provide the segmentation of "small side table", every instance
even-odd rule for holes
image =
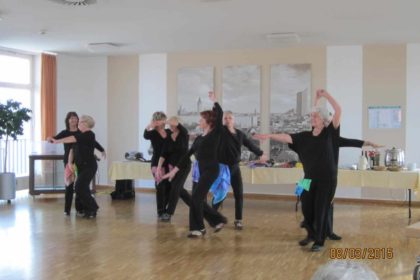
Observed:
[[[64,178],[64,166],[63,161],[65,156],[61,154],[33,154],[29,156],[29,191],[30,195],[37,195],[45,193],[65,193]],[[41,166],[42,172],[40,180],[35,178],[35,167],[36,161],[41,161]],[[92,193],[96,193],[95,177],[91,184],[91,189]]]

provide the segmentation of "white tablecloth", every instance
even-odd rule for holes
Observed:
[[[390,171],[374,171],[344,170],[340,169],[338,173],[338,186],[343,187],[382,187],[389,188],[416,189],[420,188],[420,184],[419,179],[420,175],[420,171],[400,171],[396,172]],[[253,184],[294,184],[303,177],[303,170],[299,168],[267,168],[261,167],[252,169],[242,165],[241,170],[244,183]],[[111,166],[109,171],[109,175],[112,180],[129,179],[148,179],[153,180],[150,168],[150,163],[139,162],[135,161],[114,161]]]

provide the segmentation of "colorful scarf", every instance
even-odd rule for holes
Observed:
[[[231,179],[230,172],[228,165],[222,164],[219,163],[219,174],[215,181],[213,183],[209,191],[213,194],[213,198],[212,203],[213,205],[218,203],[222,201],[226,198],[230,184]],[[193,165],[192,176],[193,182],[197,183],[199,180],[200,174],[198,165],[198,161],[195,161]]]

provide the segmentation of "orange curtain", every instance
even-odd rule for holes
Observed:
[[[42,54],[41,63],[41,117],[41,134],[42,140],[45,140],[48,136],[52,136],[56,134],[56,58],[54,55]]]

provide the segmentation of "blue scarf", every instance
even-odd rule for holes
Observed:
[[[230,180],[231,180],[229,167],[227,165],[219,163],[219,174],[218,176],[210,188],[210,192],[213,194],[213,198],[212,203],[213,205],[218,203],[222,201],[226,198],[230,184]],[[195,161],[193,165],[192,176],[193,182],[197,183],[199,180],[200,176],[198,164],[198,161]]]

